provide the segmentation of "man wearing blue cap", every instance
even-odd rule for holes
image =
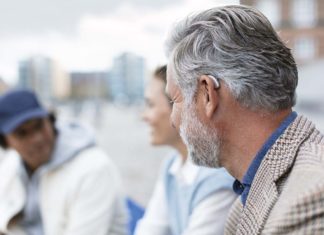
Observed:
[[[96,145],[93,137],[86,129],[75,123],[55,123],[55,117],[44,109],[40,104],[33,92],[26,90],[12,90],[0,97],[0,144],[3,148],[16,150],[9,152],[1,163],[0,168],[0,234],[58,235],[67,234],[87,235],[126,234],[126,221],[125,211],[118,173],[114,165],[105,154]]]

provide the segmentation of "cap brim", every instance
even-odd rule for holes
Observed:
[[[3,134],[7,134],[12,132],[19,126],[25,122],[32,119],[37,118],[42,118],[48,116],[48,112],[41,108],[37,108],[29,111],[22,114],[18,114],[17,117],[16,117],[11,120],[4,125],[2,130],[1,130]]]

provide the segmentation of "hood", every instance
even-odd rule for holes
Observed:
[[[87,148],[91,147],[95,145],[95,140],[94,135],[90,129],[83,126],[79,123],[73,122],[56,122],[56,128],[58,132],[56,141],[52,156],[50,161],[46,164],[46,168],[50,168],[52,169],[57,167],[72,159],[78,155],[78,153]]]

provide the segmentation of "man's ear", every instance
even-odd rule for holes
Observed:
[[[215,82],[216,79],[207,75],[201,75],[199,79],[199,89],[202,93],[203,105],[204,105],[205,113],[206,117],[210,119],[212,118],[215,111],[218,105],[219,100],[219,96]]]

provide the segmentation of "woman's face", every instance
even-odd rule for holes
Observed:
[[[176,130],[171,126],[170,117],[171,111],[171,106],[170,102],[165,93],[165,83],[161,79],[157,78],[152,78],[146,88],[145,93],[146,107],[143,113],[143,119],[150,125],[151,129],[151,144],[156,145],[168,145],[173,146],[178,140],[179,142],[180,137]]]

